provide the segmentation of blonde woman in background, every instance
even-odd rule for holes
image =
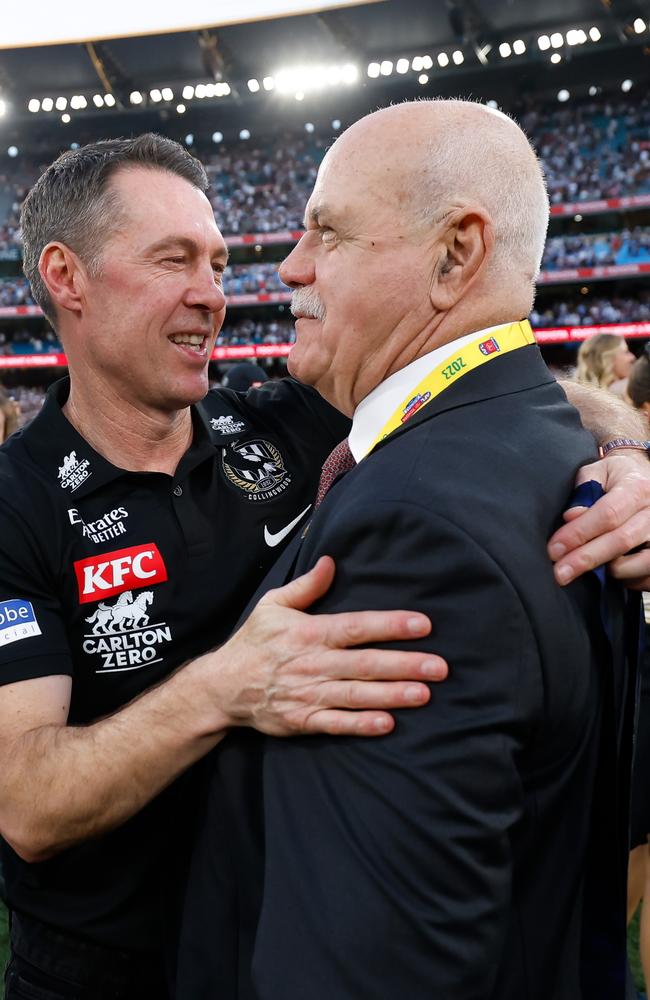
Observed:
[[[4,442],[19,426],[20,409],[18,403],[10,397],[4,389],[0,386],[0,444]]]
[[[630,351],[624,338],[611,334],[598,334],[584,341],[579,348],[576,375],[577,381],[607,389],[622,398],[625,394],[628,376],[635,359],[634,354]]]

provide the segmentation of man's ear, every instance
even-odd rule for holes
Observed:
[[[485,267],[494,247],[494,232],[491,220],[483,208],[465,207],[445,217],[445,231],[435,245],[438,258],[435,266],[430,295],[432,303],[437,311],[448,311],[463,297]]]
[[[85,274],[85,268],[76,254],[63,243],[53,242],[46,245],[41,254],[39,261],[39,270],[41,277],[47,288],[56,309],[62,309],[74,312],[79,312],[82,304],[80,289],[83,283],[82,279]]]

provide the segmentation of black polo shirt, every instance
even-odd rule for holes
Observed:
[[[312,391],[287,378],[243,394],[214,389],[192,412],[194,439],[173,477],[162,473],[129,473],[110,464],[87,444],[61,412],[69,390],[67,378],[53,386],[40,414],[0,450],[0,685],[59,673],[73,677],[69,724],[86,724],[115,711],[185,662],[225,640],[259,582],[295,532],[307,522],[323,460],[348,431],[350,423]],[[188,823],[191,781],[181,779],[121,828],[97,840],[84,843],[42,863],[28,865],[3,843],[2,860],[10,908],[109,946],[151,949],[159,944],[159,878],[178,850]]]

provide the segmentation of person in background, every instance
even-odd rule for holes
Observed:
[[[241,362],[230,367],[224,376],[222,386],[238,392],[246,392],[250,388],[256,388],[269,380],[267,373],[260,366],[253,362]]]
[[[650,985],[650,901],[646,907],[645,901],[650,899],[650,796],[647,782],[650,769],[650,633],[650,594],[643,593],[646,625],[646,641],[641,667],[640,700],[632,784],[630,836],[630,855],[628,875],[628,923],[632,920],[642,900],[639,941],[641,961],[646,988]],[[644,413],[650,424],[650,344],[646,344],[643,354],[631,367],[627,388],[627,395],[633,406]]]
[[[605,388],[621,397],[625,394],[628,376],[635,359],[624,338],[611,334],[598,334],[584,341],[579,348],[576,379],[580,382]]]
[[[20,408],[18,403],[8,394],[4,388],[0,387],[0,444],[5,441],[18,429],[20,417]]]

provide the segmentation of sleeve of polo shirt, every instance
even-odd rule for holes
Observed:
[[[55,581],[49,577],[44,556],[24,516],[3,497],[0,506],[0,686],[19,681],[58,674],[73,675],[73,665],[59,598],[57,594]],[[43,535],[48,530],[44,524]]]

